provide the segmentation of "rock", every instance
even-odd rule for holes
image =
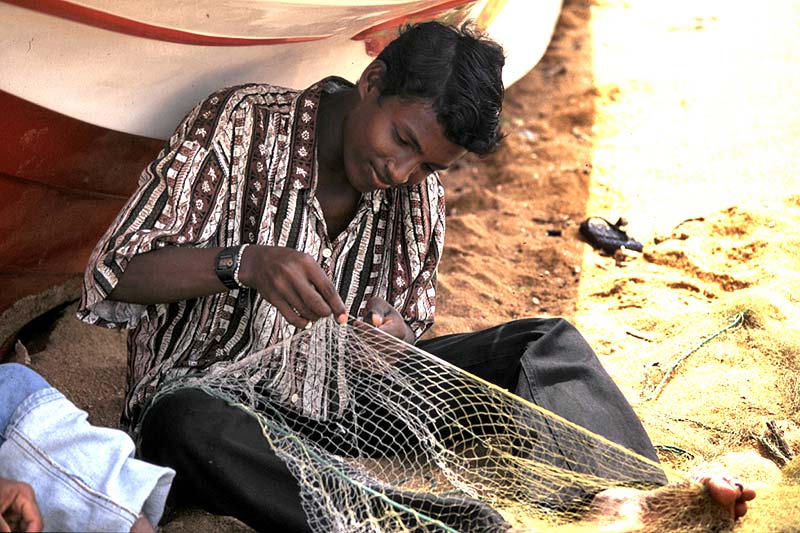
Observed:
[[[32,362],[28,351],[24,344],[23,344],[18,338],[14,344],[13,351],[10,353],[5,362],[10,362],[22,364],[28,366],[30,366]]]

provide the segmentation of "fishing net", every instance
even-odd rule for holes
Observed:
[[[305,512],[314,531],[431,531],[498,532],[520,527],[528,531],[549,531],[556,527],[599,530],[602,519],[593,496],[611,487],[653,489],[650,480],[662,478],[662,467],[433,356],[354,320],[344,325],[325,318],[286,341],[200,376],[183,378],[166,385],[160,396],[184,387],[196,387],[236,405],[258,419],[265,438],[298,480]],[[709,531],[709,524],[725,523],[696,483],[679,482],[662,489],[659,498],[650,497],[643,508],[653,515],[651,531],[666,530],[655,518],[664,515],[681,531]],[[679,506],[689,521],[682,525],[675,509],[675,494],[692,495]]]

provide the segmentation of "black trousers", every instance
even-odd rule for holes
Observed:
[[[267,531],[305,531],[309,529],[301,506],[300,489],[283,461],[277,457],[265,439],[257,421],[245,412],[196,389],[185,389],[161,398],[146,413],[140,433],[140,454],[143,459],[175,469],[177,473],[171,493],[175,500],[195,504],[212,513],[234,516],[256,529]],[[574,327],[562,319],[524,319],[474,333],[449,335],[419,342],[418,347],[534,403],[570,421],[650,459],[658,460],[652,445],[638,418],[589,345]],[[667,481],[659,469],[642,476],[641,482],[661,484]]]

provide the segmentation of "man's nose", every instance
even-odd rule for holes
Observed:
[[[388,160],[386,166],[387,176],[394,185],[402,185],[408,182],[409,178],[414,171],[417,165],[415,158],[409,157],[401,157]]]

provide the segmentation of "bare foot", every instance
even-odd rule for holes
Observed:
[[[693,476],[693,479],[705,486],[713,500],[730,512],[731,517],[735,520],[745,515],[748,508],[747,502],[752,500],[757,496],[753,489],[744,486],[743,482],[735,478],[723,475],[700,474]]]
[[[710,527],[731,525],[747,513],[747,503],[755,498],[756,494],[753,489],[747,487],[738,479],[722,475],[700,474],[693,477],[693,481],[700,483],[705,489],[699,491],[689,483],[677,483],[647,491],[618,487],[605,490],[596,495],[588,518],[596,523],[600,531],[642,531],[659,530],[662,523],[667,524],[682,520],[702,522]]]

